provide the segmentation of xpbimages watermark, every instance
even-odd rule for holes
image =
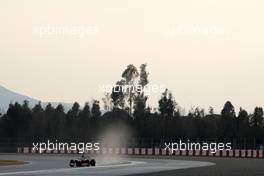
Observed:
[[[59,37],[62,36],[74,36],[80,38],[96,35],[98,31],[97,28],[97,26],[93,25],[51,25],[49,24],[47,25],[33,26],[32,29],[32,33],[34,36],[38,36],[40,38],[48,37],[53,36]]]
[[[164,85],[150,84],[145,86],[139,85],[121,85],[107,84],[105,85],[99,85],[99,90],[100,92],[109,93],[113,92],[118,93],[116,92],[130,93],[128,92],[136,93],[140,93],[144,92],[146,96],[147,95],[150,95],[152,93],[163,93],[166,89],[166,85]]]
[[[164,32],[166,36],[174,38],[174,37],[185,36],[200,36],[223,37],[231,34],[230,30],[231,31],[229,27],[228,26],[210,25],[198,25],[200,24],[194,25],[189,25],[179,24],[177,25],[168,25],[163,29],[165,29]]]
[[[49,151],[53,151],[57,150],[58,151],[63,150],[72,151],[76,151],[79,153],[83,153],[86,151],[92,151],[92,150],[96,151],[100,150],[100,143],[92,143],[90,142],[86,143],[82,142],[78,143],[71,142],[71,143],[58,142],[57,140],[54,142],[52,142],[49,140],[46,142],[32,143],[34,152],[35,151],[38,151],[39,153],[43,153],[43,152],[48,150]]]
[[[183,140],[179,140],[179,142],[173,142],[165,143],[164,146],[164,150],[169,150],[171,154],[178,150],[183,150],[181,151],[190,150],[201,150],[210,151],[210,153],[216,153],[216,151],[227,150],[231,150],[232,148],[232,143],[205,143],[207,142],[199,143],[195,143],[189,141],[189,140],[186,142],[181,141]]]

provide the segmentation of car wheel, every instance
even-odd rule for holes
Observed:
[[[69,164],[70,167],[74,167],[75,164],[73,160],[71,160]]]
[[[90,162],[91,167],[92,166],[95,166],[96,164],[95,160],[93,158]]]

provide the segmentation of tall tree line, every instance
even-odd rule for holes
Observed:
[[[40,102],[31,109],[25,100],[23,104],[15,103],[11,103],[6,113],[1,114],[0,121],[0,147],[8,141],[13,145],[26,145],[38,141],[55,140],[68,142],[77,141],[81,142],[90,141],[96,141],[105,129],[108,124],[123,124],[132,130],[132,138],[127,139],[126,145],[143,146],[158,146],[167,141],[187,140],[199,142],[232,142],[235,148],[258,148],[264,144],[264,132],[263,107],[256,107],[251,115],[245,109],[240,108],[238,113],[235,112],[235,108],[229,100],[225,103],[220,114],[215,114],[211,106],[206,114],[205,110],[198,107],[191,109],[186,115],[182,113],[181,109],[177,104],[172,93],[166,88],[158,101],[158,107],[156,111],[147,106],[148,95],[142,89],[149,84],[148,74],[146,70],[147,64],[142,64],[139,70],[133,65],[128,65],[122,74],[121,79],[117,81],[110,94],[107,94],[103,101],[108,111],[102,115],[101,110],[100,103],[97,99],[90,103],[86,103],[82,108],[76,101],[69,111],[65,112],[64,107],[61,105],[54,107],[50,104],[43,108]],[[136,87],[138,91],[133,91],[132,87]]]

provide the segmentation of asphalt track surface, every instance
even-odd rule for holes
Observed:
[[[28,175],[26,176],[37,175],[45,176],[54,175],[74,175],[107,176],[118,176],[130,174],[138,174],[165,171],[179,169],[185,169],[195,167],[202,167],[214,165],[214,163],[206,162],[178,160],[160,159],[134,158],[125,158],[107,157],[103,157],[95,158],[98,163],[96,167],[92,167],[70,168],[68,165],[70,159],[77,156],[48,155],[0,155],[0,159],[7,159],[22,160],[28,162],[28,164],[12,166],[0,166],[0,176],[5,175]]]
[[[13,166],[0,166],[0,176],[5,175],[26,175],[28,176],[39,175],[47,176],[52,175],[74,175],[111,176],[131,175],[136,176],[209,176],[264,176],[264,160],[260,159],[230,158],[221,158],[199,157],[145,157],[120,158],[106,157],[96,158],[98,164],[96,167],[68,168],[68,163],[71,158],[75,158],[77,156],[47,155],[12,155],[0,154],[0,159],[10,159],[23,160],[29,162],[29,164]]]
[[[176,170],[171,171],[159,172],[152,173],[138,174],[135,176],[190,176],[264,176],[264,159],[242,158],[229,158],[209,157],[175,157],[172,159],[183,160],[201,161],[212,162],[216,164],[208,167],[193,168]]]

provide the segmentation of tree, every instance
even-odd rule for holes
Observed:
[[[214,109],[211,105],[209,108],[209,112],[208,110],[209,114],[210,115],[214,115]]]
[[[250,132],[248,131],[249,129],[249,117],[248,112],[241,107],[240,106],[240,110],[238,114],[237,121],[237,136],[244,137],[244,138],[248,136],[246,135]]]
[[[123,80],[119,81],[118,80],[115,86],[114,86],[112,90],[111,97],[113,104],[114,108],[119,108],[124,109],[125,98],[124,93],[122,88],[125,84],[125,81]]]
[[[77,118],[80,112],[80,106],[78,102],[75,102],[72,107],[68,112],[68,115],[72,118]]]
[[[44,113],[44,109],[42,107],[41,102],[37,102],[39,103],[35,105],[32,109],[32,117],[31,130],[31,134],[34,139],[40,138],[43,139],[45,135],[44,122],[45,118]]]
[[[91,130],[91,126],[94,124],[90,124],[91,111],[90,106],[88,102],[86,102],[82,110],[80,111],[79,116],[77,123],[78,128],[75,130],[77,130],[78,138],[85,140],[89,139],[89,137],[92,137]],[[85,130],[85,134],[84,132]]]
[[[72,108],[68,111],[66,116],[66,120],[65,125],[66,123],[66,128],[65,132],[69,138],[73,139],[77,138],[78,134],[78,131],[77,133],[79,126],[78,128],[79,114],[81,110],[80,111],[80,106],[78,102],[75,102],[72,106]]]
[[[149,74],[146,70],[147,64],[142,64],[140,67],[140,76],[139,85],[143,86],[141,87],[143,88],[149,83],[148,76]]]
[[[251,123],[253,127],[262,127],[263,125],[263,108],[261,107],[256,107],[254,111],[254,113],[251,119]]]
[[[131,65],[128,65],[124,72],[122,74],[122,78],[124,79],[127,86],[126,91],[125,89],[125,94],[128,98],[126,99],[128,99],[129,109],[129,113],[131,116],[132,112],[132,107],[133,101],[135,97],[135,82],[136,78],[140,75],[139,74],[136,67],[134,65],[130,64]]]
[[[6,128],[8,136],[9,137],[13,138],[17,138],[18,140],[22,138],[29,137],[29,131],[32,117],[30,108],[28,106],[28,101],[24,101],[23,105],[22,106],[18,103],[17,102],[14,104],[10,104],[5,117],[5,121],[7,128]]]
[[[142,94],[139,94],[139,95],[135,97],[134,104],[134,117],[139,117],[144,116],[146,105],[147,97]]]
[[[237,118],[239,123],[246,125],[248,125],[249,121],[249,119],[248,112],[241,107],[240,108],[240,112],[239,110],[238,117]]]
[[[52,122],[53,120],[52,131],[52,135],[54,138],[55,139],[61,139],[65,138],[64,135],[65,128],[66,118],[64,111],[64,108],[62,104],[59,104],[55,109],[53,114],[53,118]]]
[[[224,107],[221,112],[222,116],[222,117],[227,118],[234,118],[235,116],[235,112],[234,107],[230,101],[227,101],[224,106]]]
[[[81,112],[80,113],[81,118],[84,119],[89,119],[91,115],[89,103],[87,102],[86,102]]]
[[[32,108],[32,112],[37,114],[38,113],[42,113],[44,111],[42,107],[41,103],[39,100],[38,104],[37,104]]]
[[[172,93],[167,90],[169,89],[166,89],[162,95],[161,99],[159,101],[159,110],[161,114],[162,115],[166,117],[167,116],[173,116],[173,114],[175,110],[176,105],[177,105],[174,99],[173,98]]]
[[[52,138],[53,134],[52,136],[53,131],[52,126],[53,122],[53,118],[52,118],[54,115],[54,108],[51,104],[50,102],[46,107],[44,111],[45,116],[45,120],[44,124],[45,122],[44,128],[45,126],[45,138],[48,139]]]
[[[147,85],[149,81],[148,80],[148,74],[146,70],[146,64],[142,64],[140,67],[140,76],[138,85],[139,85],[141,90],[136,92],[136,95],[134,101],[134,115],[135,117],[139,117],[144,115],[146,106],[146,102],[148,98],[149,97],[145,96],[144,91],[145,86]]]
[[[14,104],[10,103],[5,117],[4,118],[5,126],[6,126],[5,130],[7,135],[7,137],[14,138],[16,138],[19,132],[18,132],[22,126],[20,126],[21,122],[20,114],[21,110],[21,106],[17,102]]]
[[[104,98],[102,98],[104,110],[107,111],[111,111],[113,108],[113,102],[111,96],[111,94],[107,93],[106,93]]]
[[[98,100],[94,100],[92,107],[91,113],[92,111],[92,117],[100,117],[101,115],[100,106],[100,102]]]
[[[221,137],[223,138],[227,138],[231,139],[235,137],[236,135],[236,125],[235,112],[234,107],[230,101],[227,101],[224,106],[221,112],[222,117],[221,126]]]
[[[194,117],[197,118],[203,118],[205,116],[204,109],[200,109],[199,107],[196,107],[194,111]]]

